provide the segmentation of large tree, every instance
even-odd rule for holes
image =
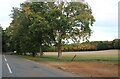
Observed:
[[[92,31],[90,27],[92,26],[95,21],[95,20],[92,14],[92,11],[89,5],[88,4],[84,4],[80,2],[68,2],[64,4],[64,2],[62,2],[56,5],[54,2],[42,2],[34,3],[36,2],[30,3],[24,2],[26,3],[21,4],[21,8],[13,8],[13,12],[12,16],[13,20],[10,27],[8,31],[11,36],[10,39],[14,40],[12,44],[16,44],[13,47],[20,52],[25,52],[23,53],[29,52],[33,52],[31,53],[35,54],[35,52],[40,52],[41,56],[43,55],[43,46],[52,44],[53,43],[57,46],[58,50],[58,56],[59,58],[62,56],[62,52],[61,50],[63,42],[66,42],[66,40],[71,40],[74,42],[79,42],[82,40],[88,40],[88,39],[91,35]]]
[[[53,42],[52,41],[51,35],[52,37],[52,35],[51,31],[53,30],[49,29],[50,27],[47,20],[46,21],[46,16],[47,16],[45,12],[49,8],[46,3],[42,2],[38,3],[30,3],[24,2],[26,3],[21,4],[21,8],[13,8],[13,9],[12,13],[13,12],[11,16],[13,19],[13,20],[10,27],[13,28],[9,31],[11,31],[13,35],[11,36],[12,40],[14,40],[15,48],[18,52],[20,52],[24,53],[29,52],[33,53],[33,56],[35,56],[35,52],[40,52],[40,55],[43,56],[43,50],[42,52],[43,46],[48,45]]]
[[[52,39],[51,36],[52,38],[52,34],[51,31],[53,30],[51,30],[48,22],[46,17],[47,15],[46,11],[50,8],[48,7],[47,3],[43,2],[37,2],[39,3],[34,2],[32,3],[24,4],[23,8],[24,6],[23,10],[25,10],[25,13],[28,15],[30,19],[32,24],[29,26],[29,30],[31,37],[32,42],[34,42],[33,46],[34,45],[36,46],[35,48],[39,47],[38,49],[40,50],[36,52],[40,52],[40,56],[43,56],[43,46],[48,45],[52,43]],[[28,9],[25,9],[26,8]]]
[[[92,31],[90,27],[91,26],[92,26],[95,21],[94,17],[93,17],[91,8],[87,5],[89,4],[85,4],[78,2],[79,3],[74,2],[70,2],[66,4],[65,5],[62,1],[59,5],[55,6],[54,4],[50,4],[50,9],[48,13],[49,13],[50,20],[49,21],[50,24],[53,29],[53,32],[55,40],[56,45],[58,49],[58,55],[59,59],[62,55],[61,46],[62,46],[62,42],[70,39],[74,42],[80,42],[82,38],[84,40],[88,40],[88,39],[91,35]]]

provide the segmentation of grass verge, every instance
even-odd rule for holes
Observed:
[[[107,62],[118,62],[118,56],[112,55],[100,55],[102,56],[96,55],[77,55],[75,59],[73,60],[76,62],[104,62],[102,61]],[[65,56],[67,55],[64,56],[64,55],[59,59],[58,60],[57,56],[49,55],[50,56],[46,55],[42,57],[38,56],[34,57],[30,56],[19,55],[19,56],[30,60],[37,61],[42,61],[55,62],[71,62],[71,61],[73,57],[74,56],[69,55]]]

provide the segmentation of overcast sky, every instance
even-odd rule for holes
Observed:
[[[96,20],[96,21],[92,27],[93,33],[90,39],[91,41],[106,40],[112,40],[116,38],[118,38],[118,3],[120,0],[84,0],[90,5],[92,9],[93,14]],[[1,0],[0,5],[0,23],[4,29],[9,26],[10,23],[12,19],[11,19],[9,15],[11,14],[12,7],[19,7],[21,2],[22,3],[27,0]]]

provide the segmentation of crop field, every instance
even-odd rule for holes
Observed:
[[[118,61],[118,50],[106,50],[104,51],[88,51],[74,52],[63,52],[61,59],[61,60],[66,61],[71,61],[74,56],[76,55],[76,58],[75,56],[74,61],[112,61],[110,62]],[[46,57],[50,57],[51,59],[55,59],[57,56],[57,52],[46,52],[44,53]]]
[[[43,57],[39,57],[39,55],[35,56],[37,57],[27,56],[21,56],[31,60],[38,61],[43,61],[58,62],[71,62],[72,58],[73,60],[73,61],[80,62],[82,61],[87,62],[92,62],[90,61],[94,62],[98,61],[97,62],[101,61],[108,62],[118,62],[118,52],[120,51],[116,50],[106,50],[104,51],[86,51],[82,52],[84,51],[78,52],[64,52],[63,51],[62,56],[59,60],[57,57],[57,52],[44,52],[44,56]],[[73,58],[76,54],[76,57],[73,59]]]

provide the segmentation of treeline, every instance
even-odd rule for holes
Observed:
[[[66,44],[62,46],[62,51],[68,52],[73,51],[92,51],[103,50],[116,49],[120,49],[120,39],[115,39],[112,41],[99,41],[85,42],[78,44]],[[48,51],[55,52],[56,50],[55,46],[52,46],[47,48],[49,50],[45,50],[43,51]]]
[[[20,5],[20,8],[14,8],[13,7],[11,16],[12,20],[9,27],[4,30],[3,31],[2,37],[3,39],[2,43],[3,47],[3,52],[16,51],[17,51],[17,54],[26,54],[27,52],[32,53],[33,56],[35,56],[35,53],[40,52],[40,55],[43,56],[43,51],[44,51],[50,48],[48,47],[54,46],[57,48],[58,56],[59,57],[63,56],[62,55],[62,45],[64,45],[66,40],[68,40],[70,39],[75,42],[80,42],[81,39],[86,39],[90,37],[92,32],[91,27],[95,21],[95,20],[92,14],[92,10],[88,4],[79,2],[60,2],[56,3],[52,2],[29,2],[31,3],[25,2]]]

